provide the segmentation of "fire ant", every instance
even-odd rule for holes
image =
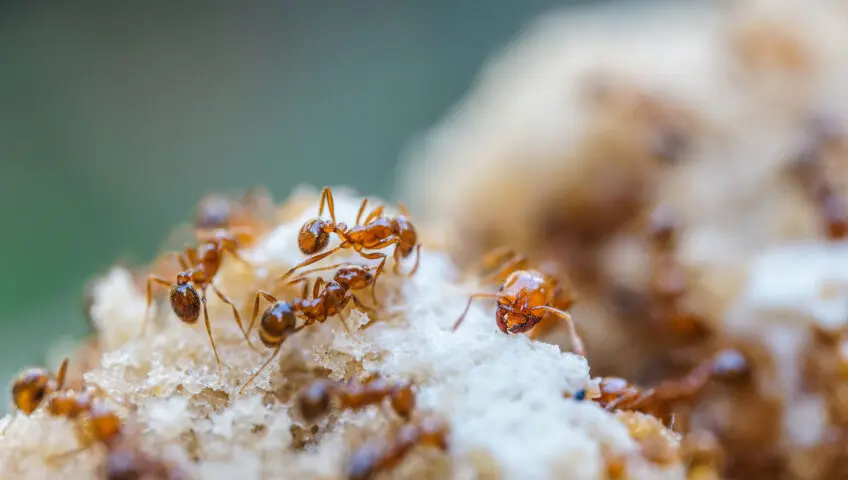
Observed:
[[[748,362],[738,350],[726,349],[717,353],[697,366],[687,375],[681,379],[663,382],[656,387],[644,390],[619,377],[604,377],[599,384],[599,394],[595,401],[603,408],[609,411],[622,410],[634,410],[652,413],[659,418],[668,420],[670,405],[696,397],[713,377],[729,380],[745,377],[749,374]]]
[[[303,283],[302,295],[290,302],[280,301],[271,294],[261,290],[257,291],[254,303],[253,316],[247,334],[251,332],[256,319],[261,297],[272,303],[261,316],[259,336],[262,343],[269,348],[275,348],[274,352],[241,388],[242,392],[256,377],[279,353],[282,345],[289,336],[315,323],[324,323],[327,319],[341,313],[351,300],[358,308],[368,310],[353,292],[371,286],[376,279],[376,275],[371,273],[369,267],[361,265],[343,265],[338,269],[333,280],[325,284],[323,279],[319,277],[313,286],[311,299],[308,295],[308,279],[304,277],[298,278],[290,283]],[[301,327],[296,326],[298,316],[305,320]],[[342,325],[349,331],[343,316]],[[312,270],[316,271],[337,267],[336,266]]]
[[[804,143],[795,154],[789,166],[789,170],[798,184],[816,205],[822,218],[827,238],[831,240],[839,240],[848,237],[848,212],[843,197],[837,192],[829,178],[824,162],[827,147],[837,142],[840,138],[840,133],[825,121],[813,121],[809,128],[808,135]]]
[[[28,369],[20,373],[13,382],[11,393],[13,403],[18,411],[23,414],[29,416],[39,407],[46,398],[64,387],[68,368],[69,359],[65,358],[62,362],[55,377],[48,371],[41,368]],[[4,435],[16,417],[13,417],[5,427],[2,433]]]
[[[416,251],[416,260],[408,275],[413,276],[419,267],[421,244],[418,240],[415,228],[408,218],[409,214],[404,205],[398,205],[402,215],[394,217],[384,216],[384,206],[376,207],[366,216],[364,222],[359,224],[367,205],[367,199],[363,199],[358,212],[355,225],[351,227],[336,221],[333,196],[330,187],[325,187],[321,194],[318,213],[319,217],[307,221],[300,230],[298,236],[298,245],[302,253],[313,256],[293,267],[281,278],[281,282],[301,268],[310,265],[344,249],[353,249],[363,258],[375,260],[380,259],[375,275],[375,285],[388,257],[384,252],[365,252],[364,250],[379,250],[394,245],[394,273],[399,273],[399,258],[406,258]],[[338,247],[321,253],[328,245],[331,233],[335,233],[342,242]],[[326,202],[332,220],[321,219]]]
[[[568,327],[575,353],[585,357],[585,351],[582,340],[576,331],[570,314],[564,310],[574,302],[573,297],[564,300],[556,280],[552,277],[533,269],[515,269],[527,263],[525,258],[517,255],[506,261],[501,269],[494,274],[495,279],[503,279],[502,285],[497,293],[476,293],[471,295],[465,308],[453,327],[454,331],[460,326],[468,312],[473,301],[478,298],[497,298],[496,322],[501,331],[508,334],[527,332],[540,322],[546,314],[552,314],[564,319]],[[491,263],[496,257],[505,257],[508,250],[504,250],[504,254],[489,254],[487,263]],[[552,307],[552,303],[563,304],[563,309]]]
[[[348,462],[346,470],[346,479],[351,480],[371,480],[381,473],[389,471],[401,463],[404,458],[417,446],[430,446],[447,452],[448,447],[449,427],[444,421],[434,416],[427,416],[406,424],[399,428],[388,442],[369,441],[353,452]]]
[[[303,417],[308,421],[313,421],[327,414],[334,398],[340,408],[354,410],[381,403],[388,397],[392,408],[401,418],[408,420],[413,412],[415,405],[415,395],[411,385],[407,383],[392,384],[375,375],[362,384],[337,382],[326,379],[320,379],[316,380],[301,392],[297,400],[299,409]]]
[[[691,311],[687,311],[682,304],[688,290],[685,268],[676,258],[680,232],[679,222],[673,212],[666,205],[660,205],[651,214],[647,233],[649,252],[652,258],[650,292],[654,305],[656,317],[679,338],[693,339],[702,338],[709,334],[705,319]]]
[[[253,233],[264,228],[266,220],[270,217],[273,205],[273,201],[269,192],[263,188],[255,188],[247,191],[238,199],[234,195],[220,194],[208,194],[201,198],[197,204],[194,223],[195,230],[200,235],[204,232],[219,230],[225,230],[234,232],[242,245],[250,243],[255,239]]]
[[[157,284],[169,287],[169,300],[173,311],[182,322],[193,325],[198,321],[202,307],[207,332],[218,367],[219,382],[223,374],[222,366],[212,334],[206,303],[206,291],[210,286],[219,299],[231,307],[236,322],[249,346],[253,347],[243,326],[239,312],[233,302],[214,285],[213,281],[223,261],[225,251],[242,262],[247,263],[238,253],[238,241],[232,232],[225,230],[216,230],[208,240],[203,241],[195,247],[186,248],[184,252],[176,255],[183,271],[179,272],[175,284],[155,275],[149,275],[146,285],[148,314],[143,321],[142,334],[145,332],[152,300],[152,286]]]

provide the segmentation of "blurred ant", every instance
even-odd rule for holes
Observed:
[[[599,384],[599,395],[595,400],[600,406],[608,411],[623,410],[634,410],[651,413],[665,421],[670,418],[669,408],[676,403],[689,400],[697,396],[712,378],[731,380],[748,377],[749,371],[748,362],[740,352],[730,349],[724,349],[697,366],[687,375],[681,379],[666,381],[653,388],[644,390],[619,377],[604,377]]]
[[[259,336],[262,343],[269,348],[275,348],[274,352],[241,388],[242,392],[279,353],[282,345],[289,336],[315,323],[324,323],[327,319],[336,315],[342,316],[342,312],[351,300],[359,309],[372,310],[362,304],[353,291],[370,287],[377,278],[368,267],[361,265],[346,265],[339,268],[332,281],[325,284],[323,279],[319,277],[313,286],[311,299],[308,295],[308,278],[299,278],[290,283],[303,283],[302,295],[290,302],[279,301],[276,297],[262,290],[256,292],[253,315],[247,334],[251,332],[256,319],[261,297],[272,304],[262,314],[259,329]],[[305,320],[301,327],[296,326],[298,316]],[[342,326],[349,331],[346,321],[342,318]]]
[[[413,276],[419,267],[421,243],[417,239],[417,234],[413,224],[408,220],[409,214],[404,205],[398,205],[402,215],[391,217],[383,215],[384,207],[380,206],[372,210],[365,218],[364,223],[359,225],[367,205],[367,199],[363,199],[358,212],[355,225],[351,227],[336,221],[333,196],[330,187],[325,187],[321,194],[318,213],[319,217],[307,221],[302,227],[298,235],[298,245],[302,253],[313,256],[293,267],[281,278],[281,282],[301,268],[310,265],[344,249],[353,249],[363,258],[375,260],[380,259],[375,275],[375,282],[382,271],[388,257],[384,252],[365,252],[364,250],[379,250],[394,245],[394,272],[398,274],[400,258],[406,258],[416,251],[416,260],[408,275]],[[335,233],[342,242],[338,247],[321,253],[328,245],[331,233]],[[321,219],[326,201],[331,220]]]
[[[651,272],[650,291],[656,315],[663,324],[679,338],[693,339],[702,338],[709,334],[705,319],[683,307],[683,300],[688,292],[687,271],[677,258],[677,253],[680,231],[680,224],[673,211],[665,205],[660,205],[651,214],[648,229],[648,249],[651,256]]]
[[[399,465],[406,456],[417,446],[428,446],[444,451],[448,449],[449,426],[442,420],[434,416],[427,416],[406,424],[399,428],[387,442],[369,441],[354,451],[349,459],[346,469],[346,479],[351,480],[371,480],[381,473],[389,471]]]
[[[522,333],[531,330],[549,313],[564,319],[568,327],[574,351],[577,355],[586,356],[582,340],[576,331],[570,314],[562,309],[550,305],[555,302],[567,308],[574,302],[573,297],[564,299],[556,281],[553,277],[532,269],[515,269],[526,264],[526,258],[519,256],[514,256],[505,262],[504,266],[494,274],[494,278],[503,280],[502,285],[497,293],[476,293],[471,295],[465,308],[453,327],[454,331],[460,326],[467,314],[473,301],[478,298],[497,298],[496,322],[501,331],[508,334]],[[488,258],[491,262],[502,254],[489,254]]]
[[[142,327],[142,335],[145,331],[152,302],[152,288],[155,283],[169,288],[169,299],[172,310],[183,323],[194,324],[198,321],[202,307],[207,332],[218,367],[218,376],[219,382],[223,375],[223,369],[212,334],[206,301],[206,291],[210,286],[219,299],[231,307],[236,322],[249,346],[253,347],[243,326],[239,312],[233,302],[214,285],[214,278],[221,266],[224,252],[243,262],[248,263],[237,253],[238,241],[231,232],[224,230],[216,230],[209,240],[201,242],[198,246],[186,248],[184,252],[176,254],[183,271],[177,274],[176,284],[155,275],[149,275],[146,286],[147,298],[147,312]]]
[[[48,370],[41,368],[31,368],[20,373],[13,382],[11,393],[13,403],[17,411],[27,416],[31,415],[43,402],[50,395],[63,389],[65,382],[68,368],[69,358],[64,358],[55,377]],[[3,436],[17,417],[13,417],[3,429]]]
[[[300,393],[297,400],[298,407],[304,419],[311,422],[327,414],[334,398],[339,408],[355,410],[382,403],[385,399],[389,399],[392,408],[400,418],[408,420],[412,414],[415,407],[415,395],[411,385],[407,383],[392,384],[378,376],[374,376],[363,383],[345,383],[322,379],[315,380]]]
[[[809,127],[805,141],[793,157],[789,165],[789,171],[808,197],[815,203],[824,222],[825,232],[829,240],[839,240],[848,237],[848,212],[843,197],[837,192],[829,178],[824,163],[824,159],[827,148],[841,139],[841,133],[826,121],[813,121]]]
[[[172,480],[182,480],[188,478],[182,470],[174,466],[145,454],[136,447],[130,445],[125,440],[108,443],[108,452],[104,469],[104,477],[108,480],[130,480],[149,479]]]
[[[194,225],[196,231],[200,236],[204,232],[219,230],[227,230],[235,233],[241,245],[250,244],[255,238],[254,233],[265,228],[268,219],[271,215],[273,206],[273,200],[270,193],[265,188],[255,188],[247,191],[240,198],[230,195],[217,193],[206,195],[199,200],[196,209]]]

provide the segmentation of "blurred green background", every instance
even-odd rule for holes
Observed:
[[[407,144],[441,118],[467,90],[488,56],[508,43],[535,17],[554,6],[592,2],[540,0],[434,0],[420,1],[340,0],[269,2],[3,2],[0,8],[0,210],[4,226],[0,242],[0,328],[0,376],[7,379],[25,363],[42,363],[45,349],[62,336],[85,334],[86,328],[80,309],[83,283],[119,258],[138,263],[150,260],[173,225],[188,218],[202,193],[265,184],[281,199],[297,184],[346,184],[372,194],[392,195],[395,163]]]

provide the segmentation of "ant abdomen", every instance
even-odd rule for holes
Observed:
[[[182,285],[178,284],[171,287],[169,297],[172,308],[183,323],[195,324],[199,318],[201,306],[201,300],[200,296],[194,287],[187,283]]]
[[[12,388],[12,396],[15,406],[22,412],[27,415],[32,414],[41,403],[51,389],[49,373],[45,370],[41,369],[31,369],[22,373],[15,381]]]
[[[260,324],[259,336],[261,341],[265,346],[270,348],[278,346],[284,341],[287,336],[296,330],[296,318],[292,304],[285,302],[278,302],[273,304],[263,313]]]
[[[327,414],[330,408],[331,402],[331,390],[333,386],[332,382],[328,380],[316,380],[305,389],[302,394],[298,396],[297,401],[299,410],[304,419],[311,422]]]
[[[329,242],[329,230],[327,221],[319,218],[315,218],[306,222],[301,228],[298,235],[298,245],[301,252],[307,255],[318,253],[326,248]]]

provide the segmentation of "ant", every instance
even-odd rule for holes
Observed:
[[[149,275],[146,284],[148,314],[143,321],[142,334],[145,332],[152,300],[152,288],[155,283],[169,288],[169,299],[172,310],[183,323],[194,324],[198,321],[202,307],[207,332],[218,367],[218,380],[222,379],[223,369],[212,334],[206,303],[206,291],[210,286],[219,299],[231,307],[237,324],[249,346],[253,347],[243,326],[239,312],[233,302],[214,285],[213,281],[223,261],[223,253],[228,253],[238,260],[247,263],[237,252],[239,244],[234,234],[229,231],[220,229],[215,231],[209,239],[201,242],[195,247],[186,248],[184,252],[176,255],[182,269],[177,275],[176,284],[155,275]]]
[[[530,265],[529,258],[509,247],[502,247],[489,251],[483,258],[481,270],[481,277],[489,279],[499,284],[503,284],[512,272],[529,269]],[[575,289],[566,276],[566,287],[560,287],[558,282],[551,305],[567,313],[578,300]],[[527,333],[532,340],[538,338],[554,327],[556,319],[548,316]],[[540,269],[546,277],[553,278],[551,264],[546,264],[548,268]]]
[[[676,259],[681,226],[673,211],[665,205],[660,205],[651,214],[647,233],[648,241],[648,249],[652,259],[650,289],[656,311],[656,316],[677,336],[691,339],[704,337],[709,334],[705,319],[686,309],[682,304],[688,290],[685,267]]]
[[[384,206],[376,207],[366,216],[364,222],[359,224],[367,205],[367,199],[363,199],[358,212],[355,225],[351,227],[336,221],[332,191],[329,187],[325,187],[321,194],[318,213],[319,217],[307,221],[301,228],[298,235],[298,245],[302,253],[313,256],[293,267],[281,278],[281,282],[301,268],[310,265],[344,249],[353,249],[363,258],[375,260],[380,259],[375,275],[375,282],[371,292],[373,296],[377,279],[382,271],[388,257],[383,252],[367,252],[363,250],[379,250],[394,245],[394,274],[399,273],[399,258],[407,258],[415,250],[416,260],[408,275],[413,276],[419,267],[421,244],[418,240],[416,229],[408,219],[409,213],[403,205],[398,205],[402,215],[394,217],[384,216]],[[327,248],[331,233],[335,233],[341,240],[341,244],[336,248],[320,253]],[[332,220],[321,219],[326,202]]]
[[[149,456],[123,441],[110,444],[108,454],[104,468],[104,477],[108,480],[130,480],[145,479],[180,480],[188,478],[184,472],[176,467]]]
[[[254,239],[252,232],[264,228],[273,206],[273,201],[270,193],[262,188],[255,188],[247,191],[238,199],[234,195],[220,194],[209,194],[202,197],[197,204],[194,223],[194,227],[197,233],[219,230],[233,231],[237,234],[241,244],[251,243]]]
[[[308,421],[313,421],[327,414],[330,408],[331,402],[334,398],[340,408],[354,410],[381,403],[388,397],[392,408],[401,418],[408,420],[415,407],[415,395],[411,385],[407,383],[392,384],[378,376],[374,376],[363,383],[348,383],[336,382],[326,379],[320,379],[316,380],[302,391],[297,400],[299,409],[303,417]]]
[[[816,205],[822,218],[827,238],[831,240],[839,240],[848,237],[848,211],[843,198],[836,190],[829,177],[824,161],[828,148],[839,142],[841,135],[834,127],[824,120],[814,121],[808,128],[807,137],[790,162],[789,169],[796,182]]]
[[[690,373],[681,379],[662,382],[656,387],[644,390],[619,377],[604,377],[599,384],[599,394],[595,401],[607,411],[624,410],[634,410],[653,413],[659,418],[667,419],[669,415],[668,410],[672,404],[693,398],[698,395],[710,380],[715,377],[730,380],[746,377],[749,373],[749,365],[744,356],[736,350],[726,349],[720,351],[694,368]]]
[[[341,313],[351,300],[360,309],[368,310],[353,292],[373,285],[377,276],[371,273],[369,267],[354,264],[341,266],[336,273],[333,280],[325,284],[323,278],[316,279],[312,291],[312,298],[309,298],[308,279],[303,276],[289,283],[303,283],[302,295],[290,302],[280,301],[270,293],[260,290],[256,292],[252,319],[246,334],[251,332],[256,319],[261,297],[272,304],[262,314],[259,329],[259,336],[262,343],[269,348],[275,348],[274,352],[241,388],[242,392],[256,377],[279,353],[282,345],[289,336],[315,323],[324,323],[328,318],[338,315],[342,318],[342,326],[350,331]],[[305,320],[301,327],[296,326],[298,316]],[[317,271],[336,267],[335,266],[312,270]]]
[[[31,368],[20,373],[13,382],[11,392],[12,400],[18,412],[28,416],[32,414],[43,402],[50,395],[63,389],[65,383],[68,367],[69,359],[65,358],[62,362],[55,377],[47,370],[40,368]],[[3,429],[3,436],[17,417],[13,417]]]
[[[427,416],[416,421],[404,424],[394,434],[388,442],[369,441],[354,451],[349,459],[346,470],[346,479],[351,480],[369,480],[396,467],[416,446],[428,446],[447,451],[449,444],[449,426],[442,420],[434,416]]]
[[[496,323],[503,333],[512,334],[526,332],[532,329],[544,318],[545,314],[552,314],[564,319],[568,327],[574,351],[578,355],[585,356],[583,341],[576,331],[570,314],[562,309],[550,305],[556,302],[563,302],[566,308],[570,307],[574,300],[563,301],[556,279],[539,271],[530,269],[516,269],[516,267],[525,265],[527,260],[520,256],[512,256],[494,276],[498,279],[503,279],[502,285],[497,293],[476,293],[471,295],[465,308],[453,327],[454,332],[464,320],[473,301],[478,298],[497,298]],[[490,253],[489,260],[498,256]]]

